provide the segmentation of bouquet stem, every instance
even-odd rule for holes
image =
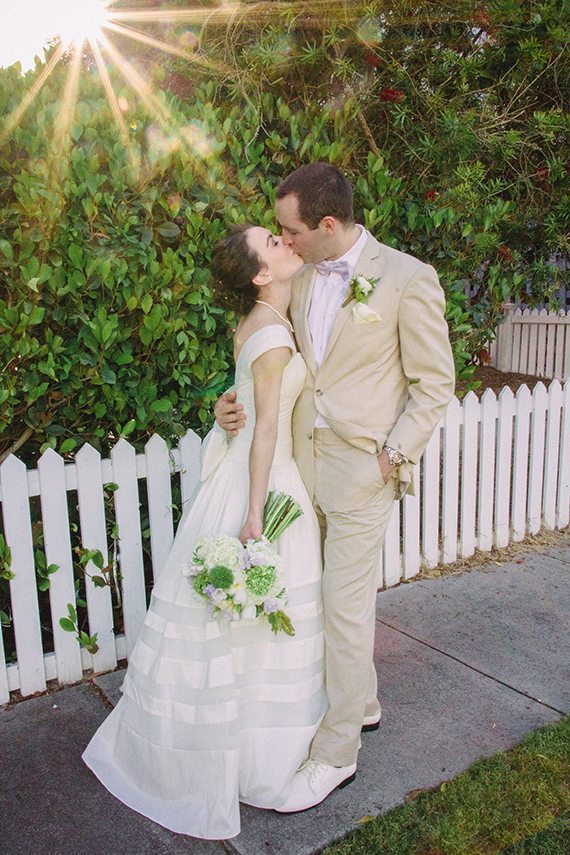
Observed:
[[[263,527],[263,536],[271,543],[275,542],[294,521],[303,515],[303,511],[297,502],[289,495],[285,493],[276,491],[271,491],[268,495],[267,501],[264,508]]]

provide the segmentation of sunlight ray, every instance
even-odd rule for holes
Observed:
[[[49,160],[50,190],[52,191],[58,187],[69,165],[68,156],[71,145],[70,129],[73,121],[74,109],[78,96],[81,65],[81,53],[77,50],[73,55],[70,65],[64,89],[63,97],[54,124],[54,132]]]
[[[218,189],[209,172],[197,154],[194,135],[179,127],[177,120],[167,105],[163,103],[153,92],[151,86],[109,40],[105,39],[102,43],[103,48],[131,86],[136,94],[144,104],[149,112],[156,117],[164,131],[176,141],[176,147],[183,147],[192,158],[196,171],[205,182],[213,188]]]
[[[4,144],[6,140],[19,123],[22,117],[32,103],[47,80],[60,59],[64,51],[62,44],[57,46],[45,67],[30,89],[26,94],[21,103],[8,117],[6,124],[0,133],[0,146]]]
[[[104,27],[124,36],[156,48],[187,60],[215,73],[221,73],[223,70],[201,56],[172,44],[161,40],[136,30],[107,21]]]
[[[120,134],[127,151],[129,159],[134,170],[138,173],[139,167],[138,159],[135,154],[126,124],[115,93],[106,67],[101,52],[98,42],[94,39],[90,39],[89,41],[113,114],[119,128]],[[105,48],[108,48],[108,40],[103,36],[101,40]]]
[[[181,10],[167,9],[145,10],[128,9],[111,11],[108,16],[111,21],[127,21],[141,23],[151,23],[158,22],[171,23],[175,22],[201,24],[206,22],[219,23],[226,23],[234,17],[243,8],[240,2],[226,3],[222,8],[190,9]]]

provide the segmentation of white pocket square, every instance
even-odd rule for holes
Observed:
[[[378,314],[365,303],[361,302],[357,302],[352,311],[354,316],[354,323],[367,323],[377,321],[381,321],[382,319]]]

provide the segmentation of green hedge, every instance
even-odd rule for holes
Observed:
[[[169,438],[210,424],[212,402],[232,378],[231,322],[213,303],[207,273],[212,246],[230,222],[247,219],[273,227],[272,201],[278,181],[301,163],[323,158],[339,164],[354,182],[358,217],[378,238],[436,265],[448,297],[448,315],[459,377],[469,377],[478,352],[494,329],[502,301],[526,289],[532,299],[546,299],[559,286],[559,269],[551,260],[567,253],[568,208],[566,192],[564,89],[563,8],[561,2],[532,3],[498,0],[483,11],[459,6],[444,15],[439,4],[416,5],[371,3],[335,4],[317,16],[277,2],[253,20],[246,15],[229,32],[211,24],[200,31],[201,50],[221,71],[211,79],[184,60],[166,62],[150,52],[139,57],[157,94],[157,110],[149,111],[117,73],[112,76],[136,166],[131,161],[98,76],[87,57],[69,133],[58,126],[69,65],[60,64],[0,151],[0,455],[13,448],[30,463],[48,446],[69,454],[86,440],[106,451],[121,434],[138,443],[156,431]],[[0,114],[11,114],[42,69],[22,76],[17,67],[0,72]],[[185,32],[170,28],[168,37],[175,40]]]

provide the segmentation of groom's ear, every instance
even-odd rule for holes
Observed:
[[[266,267],[261,270],[253,277],[252,282],[259,287],[269,284],[273,279],[267,267]]]
[[[320,228],[324,230],[328,234],[332,234],[336,230],[337,222],[335,218],[331,216],[326,216],[321,219],[319,224]]]

